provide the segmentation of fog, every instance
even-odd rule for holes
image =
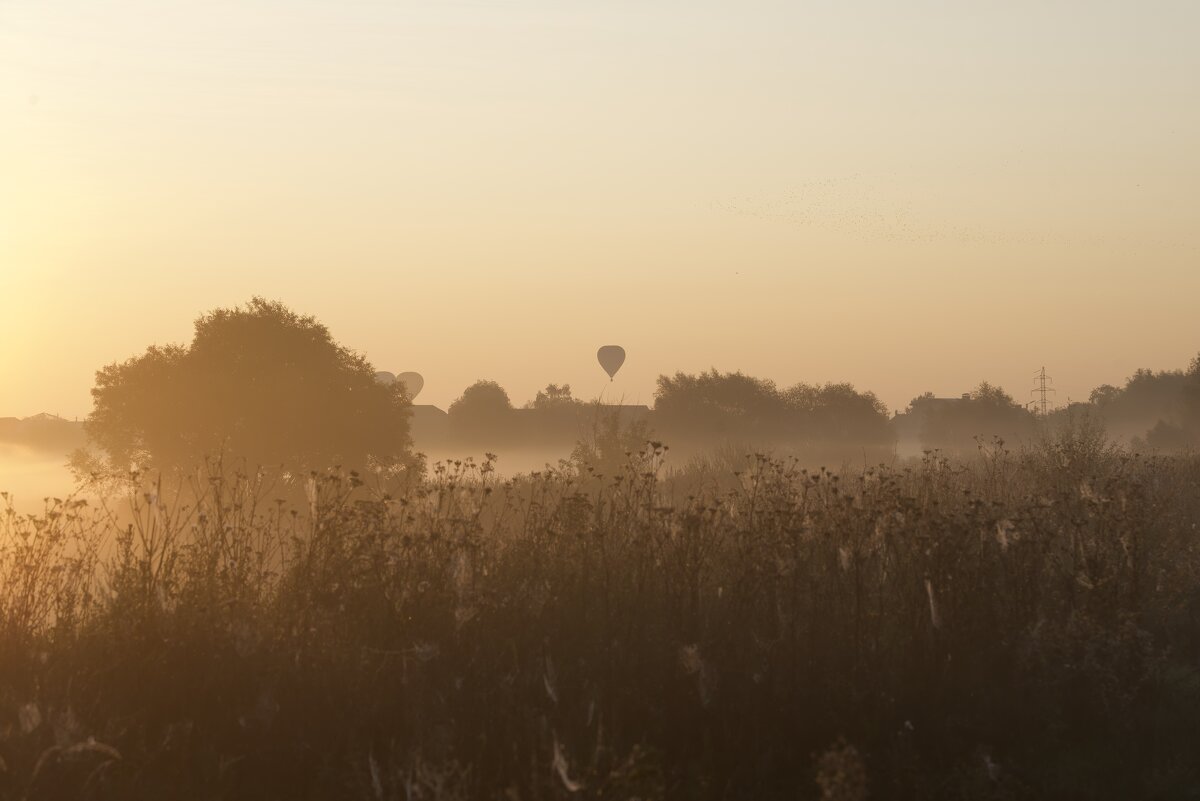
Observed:
[[[0,443],[0,491],[8,493],[15,509],[20,513],[34,513],[43,509],[43,498],[63,497],[73,491],[75,485],[73,477],[67,466],[67,455],[48,453],[21,446]]]

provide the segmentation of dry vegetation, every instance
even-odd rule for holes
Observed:
[[[664,473],[661,447],[632,455],[619,475],[564,468],[500,482],[487,464],[444,464],[388,496],[350,474],[330,472],[287,487],[211,465],[179,495],[135,478],[122,510],[51,500],[42,516],[0,516],[0,798],[244,799],[852,799],[1183,798],[1200,793],[1200,583],[1200,462],[1129,455],[1076,428],[1021,453],[985,443],[976,458],[955,463],[932,454],[916,465],[834,473],[751,455],[726,484]]]

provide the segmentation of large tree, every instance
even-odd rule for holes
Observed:
[[[309,316],[300,316],[280,303],[255,297],[246,306],[211,311],[197,319],[191,345],[152,346],[142,355],[97,371],[93,411],[86,422],[86,431],[110,467],[186,468],[211,455],[245,459],[251,464],[313,469],[337,465],[360,469],[376,464],[394,464],[408,458],[410,442],[408,427],[409,402],[401,385],[386,386],[375,381],[373,367],[360,355],[338,344],[325,326]]]
[[[895,438],[885,404],[873,392],[857,390],[852,384],[843,382],[822,385],[798,384],[786,390],[782,394],[799,426],[805,441],[887,452],[894,448]]]
[[[659,375],[655,397],[657,426],[668,440],[697,441],[731,440],[749,442],[761,442],[780,438],[787,427],[788,408],[786,403],[773,382],[746,375],[740,372],[721,373],[714,369],[694,375],[678,372],[673,376]]]
[[[497,382],[490,380],[480,380],[465,389],[462,395],[449,406],[448,417],[453,431],[461,439],[480,444],[494,444],[512,439],[514,435],[513,406],[507,393]]]

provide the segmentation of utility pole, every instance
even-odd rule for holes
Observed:
[[[1044,365],[1034,376],[1036,384],[1031,393],[1034,397],[1033,404],[1039,415],[1044,418],[1048,415],[1050,404],[1049,396],[1057,393],[1052,385],[1054,380],[1046,374]]]

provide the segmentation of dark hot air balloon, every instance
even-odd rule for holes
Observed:
[[[626,354],[623,348],[617,345],[605,345],[600,348],[597,353],[597,357],[600,364],[612,380],[625,361]]]
[[[404,384],[409,400],[414,400],[421,391],[424,385],[424,378],[418,373],[409,371],[401,373],[396,376],[396,380]]]

